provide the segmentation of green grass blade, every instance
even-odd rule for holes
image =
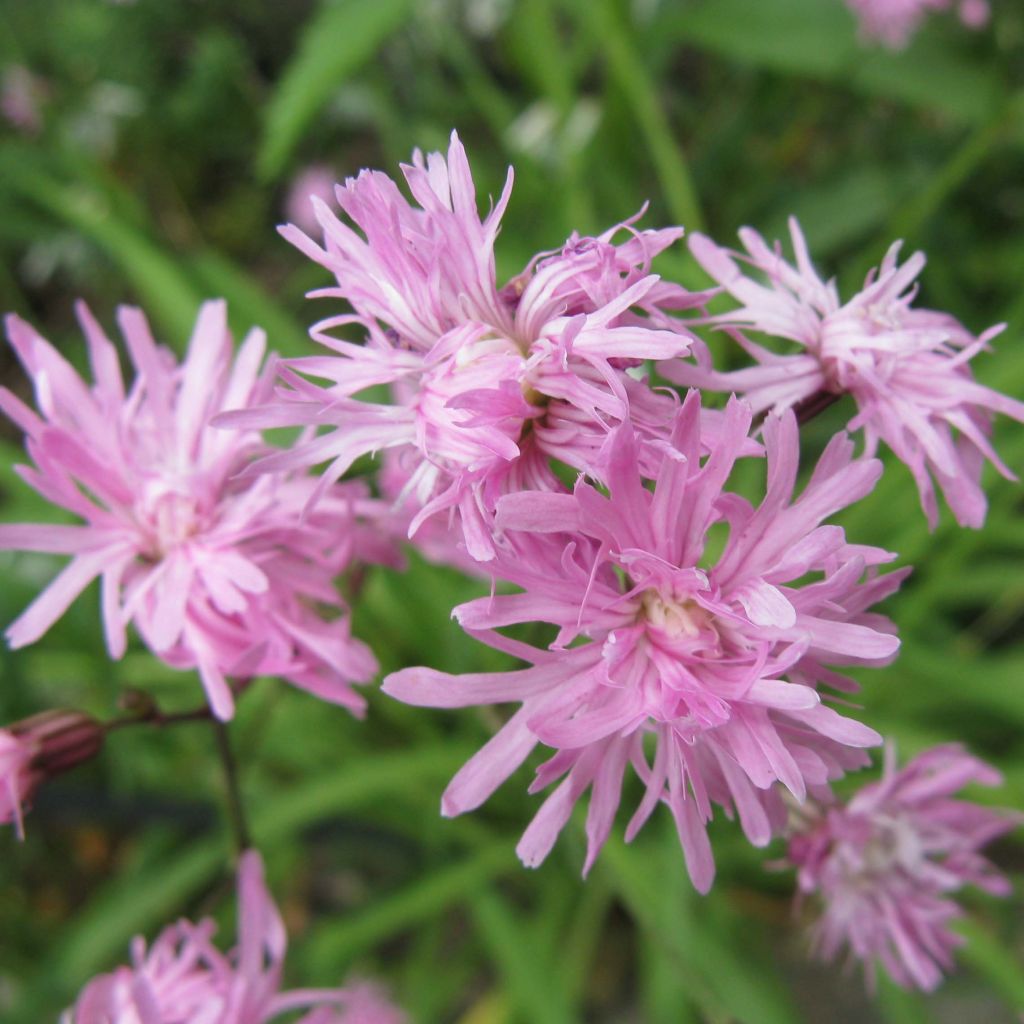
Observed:
[[[603,50],[611,79],[624,96],[632,110],[658,176],[671,217],[689,231],[702,230],[703,219],[687,160],[663,107],[656,86],[628,28],[622,22],[614,0],[600,0],[592,5],[585,6],[580,15],[582,27],[598,31],[597,41]]]
[[[1019,1014],[1024,1014],[1024,962],[1010,951],[978,922],[972,918],[964,918],[954,925],[955,930],[966,938],[967,942],[959,954],[960,959],[985,979],[1003,998],[1010,1007]]]
[[[503,900],[490,891],[481,890],[472,898],[471,909],[478,931],[488,949],[491,958],[502,974],[508,994],[519,1010],[521,1018],[537,1024],[571,1024],[574,1019],[566,994],[557,959],[547,958],[529,939],[524,928]]]
[[[259,174],[266,180],[275,178],[283,172],[291,155],[316,116],[342,83],[373,57],[383,43],[406,19],[413,7],[412,0],[339,0],[324,5],[305,27],[297,52],[287,68],[268,107],[265,132],[257,162]]]
[[[390,895],[377,898],[363,911],[349,915],[344,920],[322,924],[307,945],[305,961],[312,974],[325,977],[342,969],[361,950],[436,916],[453,904],[474,900],[477,890],[497,876],[518,866],[511,844],[505,838],[475,851],[456,863],[426,874],[419,880]]]

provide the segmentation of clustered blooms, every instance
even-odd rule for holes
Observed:
[[[157,657],[175,668],[197,669],[213,711],[222,719],[231,718],[234,702],[228,676],[278,675],[322,698],[359,711],[365,703],[349,684],[368,681],[378,669],[371,651],[352,636],[334,580],[357,555],[364,561],[391,557],[387,535],[367,524],[382,511],[361,482],[325,487],[313,476],[291,472],[240,478],[241,470],[267,449],[256,432],[215,430],[208,419],[223,408],[258,401],[272,389],[273,365],[262,368],[265,340],[261,331],[250,333],[233,361],[224,302],[209,302],[201,308],[186,358],[179,366],[169,351],[156,345],[142,312],[123,307],[118,318],[137,377],[126,389],[116,349],[83,304],[78,309],[95,381],[91,388],[53,346],[17,317],[8,318],[10,342],[34,384],[38,413],[0,387],[0,409],[25,431],[31,466],[17,467],[21,477],[49,501],[85,521],[76,525],[10,524],[0,525],[0,549],[31,550],[71,556],[71,561],[6,632],[12,648],[38,641],[91,581],[101,579],[103,625],[108,651],[115,660],[125,653],[129,621]],[[313,493],[323,494],[317,511],[302,518]]]
[[[475,560],[494,557],[493,508],[501,494],[527,488],[555,488],[550,458],[587,471],[612,426],[625,421],[656,430],[668,400],[644,387],[627,371],[646,360],[678,356],[689,350],[691,334],[664,311],[695,305],[699,298],[649,272],[650,259],[680,237],[680,230],[636,232],[624,223],[596,238],[572,237],[560,252],[542,255],[501,290],[496,283],[494,243],[511,190],[511,170],[498,203],[481,222],[476,205],[475,190],[464,148],[453,134],[446,163],[440,154],[415,154],[413,164],[403,168],[416,208],[382,172],[366,171],[337,188],[338,204],[363,234],[344,224],[319,199],[312,200],[325,237],[322,247],[292,226],[283,235],[336,276],[337,287],[318,290],[316,296],[344,299],[355,311],[323,319],[310,332],[331,353],[287,361],[281,375],[286,385],[271,402],[218,418],[219,424],[259,428],[316,424],[334,429],[262,460],[262,469],[287,469],[329,462],[323,480],[338,480],[361,455],[394,449],[405,477],[401,499],[412,507],[411,534],[435,513],[457,513],[466,547]],[[380,384],[392,387],[393,403],[356,397]],[[355,325],[366,332],[365,343],[354,343],[332,333]],[[330,380],[328,388],[312,383],[307,376]]]
[[[214,714],[230,718],[237,683],[255,674],[279,675],[318,696],[360,710],[352,685],[375,674],[375,658],[351,633],[335,578],[355,563],[393,561],[392,537],[405,531],[427,556],[492,579],[492,594],[453,610],[468,634],[526,663],[520,670],[455,676],[423,666],[391,673],[384,691],[415,706],[518,705],[492,739],[454,776],[441,801],[446,816],[476,809],[542,745],[550,751],[529,789],[549,792],[517,846],[525,865],[540,864],[588,791],[586,874],[611,834],[630,768],[643,793],[624,832],[629,841],[662,803],[673,817],[693,885],[706,893],[715,874],[707,827],[717,807],[758,847],[788,833],[802,891],[824,896],[820,949],[829,956],[846,942],[859,959],[879,958],[898,982],[930,987],[949,963],[951,892],[968,880],[998,891],[1001,884],[976,851],[1012,821],[948,796],[965,781],[995,781],[988,769],[953,748],[938,748],[839,807],[829,785],[869,761],[882,736],[850,714],[851,667],[888,665],[899,649],[895,625],[875,608],[896,591],[910,570],[882,571],[897,555],[850,539],[829,519],[871,492],[883,469],[874,455],[882,441],[912,470],[930,524],[937,520],[936,484],[961,525],[981,526],[986,511],[978,476],[986,459],[1010,477],[988,440],[994,412],[1024,421],[1024,405],[975,382],[968,364],[1002,329],[975,336],[948,314],[913,307],[923,255],[898,263],[898,244],[847,302],[814,269],[799,225],[791,221],[795,266],[748,228],[741,256],[695,234],[689,248],[718,287],[694,293],[651,272],[651,259],[682,236],[682,229],[638,230],[632,220],[537,256],[504,287],[497,284],[495,245],[513,179],[482,219],[466,153],[454,132],[447,154],[416,154],[404,173],[413,202],[382,172],[364,171],[334,191],[343,218],[313,196],[322,244],[292,225],[282,233],[337,281],[312,294],[348,304],[311,328],[323,353],[263,367],[263,336],[254,331],[233,360],[223,303],[204,305],[183,363],[156,345],[140,312],[122,309],[119,320],[137,376],[126,390],[115,349],[85,308],[79,309],[94,373],[92,386],[24,322],[10,319],[10,340],[34,384],[38,411],[0,390],[0,408],[25,431],[32,465],[19,472],[38,492],[83,523],[0,525],[0,547],[70,555],[70,563],[7,632],[14,647],[38,640],[91,580],[99,578],[108,651],[122,655],[129,622],[158,658],[199,672]],[[254,854],[242,862],[239,948],[225,957],[210,944],[210,922],[169,928],[148,951],[140,939],[132,966],[95,981],[81,996],[72,1024],[158,1024],[165,999],[180,1019],[245,1023],[312,1006],[303,1024],[335,1024],[386,1019],[371,990],[279,994],[284,937]],[[863,434],[861,454],[845,431],[832,438],[799,488],[801,421],[845,394],[858,406],[847,430]],[[19,820],[37,762],[21,737],[0,731],[0,812]],[[698,332],[711,326],[736,342],[756,365],[721,373]],[[345,477],[359,458],[381,455],[375,489]],[[260,432],[284,426],[298,431],[289,447],[271,447]],[[701,392],[732,391],[723,408],[710,408]],[[801,349],[795,353],[750,340],[748,331]],[[654,385],[647,365],[689,391]],[[751,501],[749,479],[760,467],[765,484]],[[504,632],[528,625],[532,643]]]
[[[876,959],[897,983],[932,991],[952,964],[952,953],[964,940],[950,928],[963,912],[950,895],[969,884],[995,895],[1008,896],[1011,886],[978,850],[1019,823],[1019,818],[953,796],[967,784],[1000,785],[1000,774],[953,743],[927,750],[897,771],[892,747],[888,748],[882,780],[862,787],[845,806],[832,800],[802,813],[789,843],[788,860],[797,868],[799,893],[818,897],[823,906],[813,935],[821,957],[832,960],[845,945],[864,964],[873,985]]]
[[[262,859],[252,850],[243,853],[238,870],[238,945],[225,955],[213,943],[216,924],[208,918],[194,924],[184,919],[164,930],[148,948],[141,935],[132,942],[132,963],[93,979],[82,991],[73,1008],[65,1014],[61,1024],[264,1024],[299,1010],[310,1010],[296,1024],[402,1024],[406,1017],[378,990],[362,982],[346,988],[280,991],[288,936],[279,914],[266,887]]]
[[[847,0],[847,4],[858,18],[863,37],[868,40],[876,40],[893,49],[900,49],[906,46],[924,18],[931,12],[948,10],[955,7],[963,24],[969,28],[976,29],[983,27],[988,21],[990,13],[988,0]]]

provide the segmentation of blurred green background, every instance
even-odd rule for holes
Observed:
[[[929,253],[920,303],[951,311],[976,331],[1005,319],[1010,328],[975,365],[982,380],[1020,398],[1024,388],[1024,4],[995,0],[992,25],[968,34],[952,15],[933,18],[905,53],[864,47],[842,0],[344,0],[333,2],[3,0],[0,4],[0,306],[30,318],[75,360],[81,356],[71,301],[83,295],[108,326],[120,301],[144,304],[169,344],[182,345],[202,297],[226,295],[239,330],[259,322],[282,353],[306,351],[305,326],[329,310],[302,297],[326,278],[276,235],[297,175],[320,164],[340,179],[367,165],[393,170],[415,148],[443,148],[453,126],[467,144],[483,203],[514,162],[517,182],[499,241],[499,276],[515,274],[534,251],[558,247],[570,231],[597,232],[651,202],[644,224],[701,227],[725,243],[743,223],[778,238],[788,213],[800,216],[819,266],[853,288],[896,236]],[[667,815],[660,815],[630,849],[615,838],[583,885],[581,830],[572,826],[539,872],[523,871],[512,850],[538,799],[525,796],[526,769],[473,817],[445,822],[436,813],[443,783],[494,727],[489,714],[406,709],[372,691],[365,724],[269,680],[257,683],[232,728],[255,832],[293,939],[289,970],[294,983],[336,984],[351,971],[383,979],[417,1021],[469,1024],[874,1022],[1014,1022],[1024,1010],[1023,901],[976,898],[961,970],[935,997],[908,996],[885,984],[871,1003],[857,974],[807,962],[786,873],[771,873],[728,821],[711,827],[720,876],[709,898],[692,893]],[[27,841],[0,834],[0,1021],[19,1024],[53,1021],[90,975],[124,960],[133,933],[152,934],[180,914],[216,913],[232,935],[229,837],[212,734],[201,725],[116,732],[101,759],[43,790],[29,819]],[[988,472],[992,508],[986,531],[926,530],[909,475],[897,465],[874,494],[842,519],[855,540],[884,544],[918,569],[888,610],[901,626],[905,649],[891,669],[863,674],[865,718],[895,739],[904,757],[933,742],[961,739],[1005,771],[1006,789],[977,799],[1024,807],[1024,549],[1020,489]],[[122,686],[148,688],[166,709],[192,708],[201,699],[195,680],[159,667],[139,649],[114,666],[104,656],[96,598],[90,594],[39,645],[1,658],[0,723],[58,704],[113,715]],[[416,662],[456,671],[501,667],[500,656],[461,637],[447,611],[483,586],[413,560],[408,575],[371,571],[357,601],[356,626],[387,670]],[[1,555],[0,619],[9,623],[56,568],[46,558]],[[11,472],[21,441],[4,423],[1,489],[7,520],[47,516]],[[999,422],[995,442],[1011,467],[1024,467],[1024,431]],[[659,263],[664,273],[696,286],[702,279],[681,245]],[[996,846],[993,857],[1019,879],[1024,853],[1019,837]],[[812,450],[844,422],[836,408],[808,432]],[[25,393],[21,373],[5,350],[0,362],[4,384]]]

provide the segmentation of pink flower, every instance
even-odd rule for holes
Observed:
[[[202,306],[185,361],[178,365],[168,350],[156,346],[141,311],[123,307],[118,316],[137,375],[129,390],[124,386],[117,352],[83,304],[78,309],[96,381],[90,387],[51,345],[15,316],[7,320],[11,343],[35,386],[38,414],[5,389],[0,389],[0,408],[25,431],[32,465],[19,467],[21,477],[51,502],[84,521],[77,525],[7,524],[0,526],[0,549],[32,550],[72,556],[68,565],[6,632],[11,645],[18,648],[40,638],[93,579],[101,578],[103,623],[109,655],[119,659],[126,649],[126,625],[131,621],[153,653],[175,668],[197,668],[215,714],[230,718],[234,700],[225,676],[279,675],[319,696],[358,711],[364,704],[349,684],[371,678],[377,665],[368,648],[350,636],[348,618],[332,581],[358,554],[363,561],[388,557],[388,546],[363,525],[363,516],[379,513],[359,484],[330,487],[314,514],[299,520],[314,491],[324,490],[315,478],[291,472],[237,479],[240,469],[269,450],[256,433],[208,429],[209,417],[222,409],[260,400],[271,387],[272,369],[260,374],[265,341],[260,331],[251,332],[234,361],[223,301]],[[331,622],[317,608],[330,609]]]
[[[891,0],[847,0],[847,4],[858,18],[862,35],[867,40],[874,40],[896,50],[905,47],[921,22],[929,12],[945,10],[957,5],[961,20],[967,27],[976,29],[985,26],[989,17],[989,6],[986,0]]]
[[[26,135],[37,135],[43,128],[42,104],[46,91],[45,83],[26,67],[19,64],[10,64],[3,68],[0,78],[0,114],[15,128]]]
[[[317,232],[319,225],[312,200],[315,197],[323,203],[329,203],[333,195],[336,177],[332,169],[325,164],[312,164],[302,169],[291,182],[285,202],[285,217],[305,233]]]
[[[464,149],[453,132],[447,158],[417,153],[403,172],[417,207],[409,203],[389,176],[368,170],[337,188],[337,200],[356,231],[314,198],[324,237],[323,248],[294,227],[284,228],[284,236],[335,275],[338,285],[313,294],[346,301],[355,312],[332,316],[315,325],[311,333],[330,353],[289,361],[282,375],[287,385],[274,403],[220,418],[219,423],[246,426],[313,424],[335,428],[261,464],[271,469],[330,461],[325,478],[337,480],[360,455],[401,448],[409,475],[404,496],[413,512],[411,532],[434,513],[457,511],[470,555],[482,561],[494,556],[491,535],[494,503],[502,493],[528,487],[557,487],[548,465],[551,455],[586,468],[613,426],[633,413],[634,402],[647,402],[650,390],[625,372],[642,361],[686,353],[691,336],[662,311],[700,301],[648,271],[651,258],[681,236],[681,229],[637,232],[624,223],[595,238],[572,237],[560,252],[542,255],[501,291],[496,284],[494,244],[511,191],[511,169],[498,202],[482,221],[478,213],[475,188]],[[396,405],[356,397],[379,384],[391,388]],[[366,333],[366,343],[353,343],[333,333],[353,326]],[[327,388],[310,382],[309,376],[329,381]],[[613,238],[624,230],[630,237],[617,244]]]
[[[297,1024],[405,1024],[408,1020],[406,1014],[393,1004],[385,993],[376,984],[350,981],[344,990],[344,1000],[338,1008],[324,1006],[314,1010],[300,1020]]]
[[[366,1003],[362,988],[280,991],[287,938],[282,920],[265,886],[262,860],[256,851],[247,851],[241,858],[238,875],[238,943],[225,955],[212,942],[216,924],[208,918],[196,924],[183,920],[165,929],[149,948],[141,936],[132,943],[132,963],[93,979],[80,994],[74,1008],[64,1015],[64,1024],[260,1024],[297,1010],[317,1007],[302,1020],[307,1024],[357,1024],[360,1018],[348,1016],[349,1007]],[[401,1020],[391,1007],[392,1017],[381,1016],[380,1022]]]
[[[1020,818],[953,797],[965,784],[1000,785],[1001,777],[994,769],[967,754],[960,745],[952,744],[928,749],[897,771],[892,749],[888,747],[882,780],[862,787],[845,806],[828,799],[821,808],[797,816],[796,830],[789,842],[789,860],[797,869],[800,894],[817,896],[822,911],[813,933],[815,947],[822,958],[833,959],[844,945],[864,966],[873,987],[876,959],[899,985],[931,990],[940,983],[943,971],[952,968],[952,951],[964,941],[949,925],[964,914],[950,895],[969,883],[996,895],[1007,895],[1010,885],[978,851],[987,843],[1020,823]]]
[[[804,238],[795,219],[789,221],[796,264],[790,265],[751,228],[739,233],[748,255],[733,254],[700,234],[690,238],[691,251],[704,269],[739,303],[739,308],[705,320],[724,327],[758,365],[726,373],[714,371],[706,347],[696,344],[697,365],[676,361],[659,366],[667,378],[682,385],[738,392],[757,410],[788,408],[824,395],[850,394],[859,408],[847,429],[863,429],[867,455],[874,455],[882,440],[913,473],[930,526],[935,527],[938,515],[933,478],[960,524],[980,528],[986,515],[986,501],[978,480],[986,458],[1007,478],[1016,479],[989,444],[991,414],[999,412],[1024,422],[1024,404],[975,382],[968,363],[1004,328],[1000,324],[975,337],[949,314],[911,308],[925,255],[916,252],[902,267],[897,264],[900,242],[890,248],[878,270],[870,272],[864,289],[842,304],[834,282],[821,280],[811,263]],[[747,339],[739,330],[746,328],[800,345],[804,352],[782,356]],[[768,279],[764,285],[746,276],[736,262],[737,258],[749,263]]]
[[[24,838],[23,811],[41,784],[49,778],[68,770],[97,754],[103,745],[104,735],[102,726],[90,716],[73,709],[57,709],[37,714],[0,729],[0,823],[14,822],[19,839]]]
[[[517,852],[529,867],[544,860],[581,795],[589,788],[587,871],[611,831],[627,764],[632,764],[647,790],[625,833],[633,837],[660,801],[669,804],[695,887],[707,892],[715,871],[705,828],[714,804],[738,816],[749,840],[763,846],[786,818],[774,784],[780,782],[802,801],[806,791],[867,762],[862,749],[880,741],[876,732],[822,704],[818,684],[854,688],[824,665],[885,664],[899,647],[889,621],[866,610],[897,587],[903,572],[876,579],[873,567],[893,557],[879,549],[848,545],[840,527],[821,525],[825,518],[869,493],[881,470],[876,460],[852,461],[852,444],[840,435],[828,446],[801,497],[793,499],[798,457],[798,432],[793,414],[769,418],[765,428],[768,490],[759,508],[723,488],[748,441],[750,407],[732,399],[706,460],[698,392],[691,392],[671,425],[670,440],[647,444],[660,455],[653,492],[644,487],[638,441],[627,424],[613,433],[602,472],[610,498],[581,478],[572,494],[529,492],[506,496],[498,505],[497,523],[507,533],[492,565],[495,575],[522,588],[523,593],[480,599],[458,607],[453,614],[472,635],[531,664],[521,671],[454,676],[424,668],[405,669],[386,678],[384,691],[411,704],[442,707],[511,702],[522,705],[499,732],[454,778],[443,797],[442,812],[450,816],[478,807],[541,743],[557,751],[538,771],[532,792],[563,778],[524,833]],[[546,650],[510,639],[496,630],[532,620],[553,623],[560,633]],[[709,529],[728,527],[729,539],[720,557],[709,565]]]

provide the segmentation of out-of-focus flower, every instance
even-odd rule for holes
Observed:
[[[936,526],[938,515],[934,479],[960,525],[981,527],[988,507],[978,481],[986,458],[1007,478],[1016,479],[989,443],[990,421],[995,411],[1024,422],[1024,404],[975,382],[968,363],[1004,328],[1000,324],[975,337],[950,314],[912,308],[917,278],[926,261],[920,251],[898,266],[899,243],[895,243],[859,293],[843,304],[833,281],[824,282],[813,268],[800,226],[791,218],[790,228],[796,266],[784,261],[779,246],[770,249],[758,233],[746,227],[739,233],[748,255],[733,254],[702,235],[691,236],[690,249],[702,267],[740,303],[738,308],[705,320],[726,328],[758,365],[726,373],[714,371],[707,348],[700,341],[694,345],[696,364],[676,360],[658,367],[668,379],[680,384],[739,393],[757,410],[788,408],[823,394],[850,394],[859,408],[847,429],[863,431],[867,455],[874,455],[880,440],[889,446],[913,474],[930,526]],[[744,337],[743,328],[800,344],[804,352],[782,356]],[[767,277],[767,286],[748,277],[735,262],[738,257]]]
[[[123,307],[118,317],[137,376],[126,391],[116,350],[83,304],[77,310],[87,339],[94,380],[90,387],[55,349],[17,316],[7,320],[11,342],[35,387],[38,413],[1,388],[0,409],[25,431],[27,451],[34,465],[18,467],[19,475],[45,498],[85,521],[80,525],[0,524],[0,548],[71,555],[69,564],[6,632],[11,645],[18,648],[40,638],[93,579],[101,578],[103,623],[109,655],[119,659],[126,649],[126,626],[131,621],[153,653],[174,668],[197,668],[217,717],[230,718],[234,701],[226,676],[279,675],[323,698],[359,711],[364,703],[349,684],[370,679],[377,668],[371,652],[350,634],[348,619],[333,580],[356,556],[363,561],[388,558],[390,546],[363,523],[382,509],[358,483],[325,487],[315,478],[290,472],[238,479],[250,460],[269,451],[257,433],[219,430],[206,425],[213,413],[263,398],[272,387],[272,368],[261,373],[265,337],[253,330],[234,359],[223,301],[202,306],[185,361],[178,365],[169,351],[156,345],[141,311]],[[317,490],[325,497],[302,522],[301,513]]]
[[[82,98],[74,113],[66,118],[63,127],[76,146],[94,156],[105,158],[110,157],[115,151],[126,122],[143,114],[146,109],[146,96],[141,90],[130,85],[108,80],[100,80],[95,83]]]
[[[581,795],[589,788],[587,871],[611,832],[627,764],[632,764],[647,790],[625,834],[631,839],[662,800],[675,819],[691,877],[701,892],[710,888],[715,868],[705,828],[714,804],[738,815],[748,839],[761,846],[784,825],[785,814],[774,784],[780,782],[802,801],[806,791],[867,762],[863,749],[881,741],[876,732],[821,703],[820,683],[852,691],[854,685],[824,665],[887,664],[899,647],[891,622],[866,610],[897,587],[904,573],[875,577],[874,567],[893,557],[881,549],[848,545],[840,527],[820,525],[828,516],[868,494],[881,472],[877,460],[852,461],[852,444],[841,435],[832,440],[800,498],[793,499],[799,448],[795,416],[770,417],[765,426],[768,490],[759,508],[723,488],[747,442],[751,409],[733,398],[706,460],[698,393],[693,391],[673,420],[669,440],[648,445],[660,453],[653,491],[644,487],[638,441],[626,424],[612,435],[603,472],[610,498],[581,478],[572,495],[530,492],[507,496],[498,504],[497,522],[506,537],[491,566],[496,576],[522,587],[521,594],[492,596],[460,606],[453,613],[471,634],[532,664],[521,671],[454,676],[424,668],[403,669],[385,679],[384,691],[410,704],[444,707],[510,702],[522,705],[493,739],[458,772],[443,797],[442,811],[449,816],[476,808],[519,766],[539,742],[558,752],[539,768],[531,792],[566,777],[541,808],[518,845],[519,856],[531,867],[544,860]],[[502,627],[536,620],[554,624],[561,630],[548,649],[536,648],[497,633]],[[729,539],[718,559],[708,552],[709,529],[728,526]]]
[[[35,135],[43,128],[42,103],[45,93],[43,82],[23,65],[12,64],[5,67],[0,78],[0,113],[14,127],[25,134]]]
[[[1019,824],[1020,818],[953,797],[967,784],[999,785],[1000,774],[953,743],[926,750],[897,771],[892,748],[887,749],[883,779],[860,789],[845,806],[831,799],[816,809],[808,805],[795,815],[795,831],[789,843],[788,859],[797,869],[801,899],[813,894],[821,909],[813,934],[814,947],[823,959],[833,959],[844,947],[864,965],[871,986],[877,961],[898,984],[932,991],[953,964],[953,950],[964,942],[949,926],[964,913],[950,895],[969,884],[996,895],[1007,895],[1010,884],[979,851],[985,844]]]
[[[314,197],[323,203],[329,203],[333,197],[336,175],[329,166],[322,164],[312,164],[299,171],[290,184],[285,202],[285,215],[288,221],[307,234],[317,232],[319,224],[312,201]]]
[[[987,0],[847,0],[847,4],[858,18],[862,35],[865,39],[880,42],[893,49],[901,49],[905,47],[923,19],[931,12],[947,10],[956,6],[963,24],[972,29],[982,28],[988,21],[990,12]]]
[[[35,715],[0,729],[0,823],[14,822],[19,839],[24,837],[23,811],[43,782],[95,756],[103,745],[104,734],[102,726],[90,716],[74,709],[56,709]]]
[[[338,1007],[323,1006],[316,1009],[301,1019],[297,1024],[406,1024],[408,1016],[393,1004],[385,992],[377,985],[366,982],[350,980],[343,991]]]
[[[247,851],[241,858],[238,875],[238,934],[236,947],[225,955],[212,943],[216,924],[208,918],[197,924],[184,920],[165,929],[149,948],[141,935],[132,942],[132,964],[93,979],[82,991],[74,1007],[64,1015],[63,1024],[234,1024],[261,1024],[293,1011],[316,1007],[303,1020],[304,1024],[362,1024],[372,1018],[349,1017],[349,1008],[367,1004],[363,984],[352,988],[280,991],[287,938],[283,923],[265,885],[262,860],[256,851]],[[379,996],[382,1013],[380,1024],[403,1019]]]
[[[333,431],[264,461],[267,470],[329,461],[325,479],[337,479],[361,455],[393,448],[411,449],[405,499],[414,513],[412,532],[430,515],[457,510],[468,551],[480,561],[493,557],[492,522],[494,501],[507,490],[558,486],[547,464],[552,456],[587,469],[611,428],[631,415],[641,426],[651,419],[633,407],[654,393],[625,372],[645,360],[679,355],[689,350],[690,334],[662,310],[697,304],[699,300],[648,271],[651,258],[681,236],[681,229],[637,232],[624,223],[596,238],[572,237],[560,252],[540,256],[501,291],[496,285],[494,243],[511,190],[511,169],[499,201],[481,222],[475,189],[465,151],[454,132],[447,156],[418,153],[403,171],[417,206],[411,205],[387,175],[367,170],[337,189],[337,202],[362,235],[314,200],[324,237],[324,248],[292,226],[281,233],[335,275],[338,284],[313,294],[345,300],[356,312],[333,316],[314,326],[311,334],[332,353],[289,361],[283,373],[287,386],[276,402],[218,419],[224,425],[258,426],[311,424],[334,427]],[[355,398],[374,385],[390,385],[395,405]],[[368,333],[365,345],[342,340],[331,332],[352,325]],[[333,382],[320,388],[300,373]]]

